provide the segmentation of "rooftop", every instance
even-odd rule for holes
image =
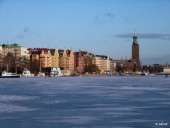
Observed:
[[[16,43],[13,44],[2,44],[2,47],[5,48],[13,48],[20,47],[22,46]]]

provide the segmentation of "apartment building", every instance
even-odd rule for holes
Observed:
[[[46,48],[40,50],[40,67],[43,68],[51,68],[52,64],[51,59],[51,53],[49,49],[44,49]]]
[[[57,48],[56,49],[52,49],[50,50],[51,54],[51,68],[59,68],[59,52]]]
[[[82,52],[80,49],[79,52],[76,52],[74,53],[75,57],[75,71],[79,73],[83,73],[84,71],[84,62]]]
[[[72,48],[70,49],[72,50],[66,50],[66,48],[63,49],[65,50],[59,50],[59,66],[62,70],[66,70],[70,72],[70,74],[73,74],[74,72],[74,52]]]
[[[72,75],[74,72],[74,52],[72,48],[70,49],[72,50],[68,50],[67,53],[67,67],[66,65],[67,68],[66,69],[70,71]]]
[[[91,64],[95,64],[94,55],[95,54],[89,53],[86,51],[82,51],[83,58],[84,64],[84,66],[91,65]]]
[[[8,53],[12,53],[16,58],[23,57],[23,56],[27,58],[28,60],[30,56],[28,51],[26,47],[20,46],[19,44],[15,43],[13,44],[4,44],[0,47],[3,47],[1,48],[0,49],[2,51],[2,55],[3,57],[7,55]]]
[[[65,47],[64,50],[59,50],[59,66],[62,70],[66,70],[67,68],[67,52]]]
[[[31,49],[30,47],[28,50],[30,54],[30,69],[32,73],[39,73],[37,72],[41,71],[40,60],[41,49],[37,48]]]
[[[107,56],[101,55],[95,55],[95,63],[98,67],[101,73],[104,73],[106,71],[110,71],[110,62],[109,57],[107,60]]]
[[[110,58],[110,70],[113,74],[116,70],[116,61],[115,61]]]

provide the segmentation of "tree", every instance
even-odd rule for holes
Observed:
[[[37,60],[35,60],[31,62],[30,65],[30,69],[32,73],[38,73],[40,70],[40,62]]]
[[[116,72],[123,72],[124,70],[122,65],[121,64],[117,64],[116,67]]]
[[[15,58],[12,53],[8,53],[3,59],[3,66],[4,66],[6,71],[9,72],[7,71],[11,72],[15,72]]]
[[[26,69],[30,70],[30,60],[24,56],[20,57],[17,59],[17,65],[18,73],[21,73]]]
[[[99,69],[97,65],[93,64],[88,64],[90,65],[86,65],[84,68],[84,72],[93,73],[94,72],[99,73],[100,70]]]

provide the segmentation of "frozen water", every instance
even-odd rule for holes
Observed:
[[[156,123],[164,122],[169,124],[166,126],[160,126],[163,128],[168,128],[170,124],[170,77],[166,78],[163,76],[153,76],[151,77],[70,77],[48,78],[32,78],[0,79],[0,127],[5,128],[30,128],[34,127],[39,128],[106,128],[160,128]]]

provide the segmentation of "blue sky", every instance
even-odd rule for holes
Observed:
[[[162,64],[170,63],[170,0],[0,0],[0,43],[18,43],[24,46],[33,48],[36,47],[57,48],[61,49],[65,48],[69,49],[72,47],[77,52],[79,49],[88,51],[97,54],[101,54],[108,55],[114,59],[131,58],[131,49],[133,33],[136,32],[138,36],[138,40],[140,47],[140,55],[142,63],[143,64],[164,63]]]

